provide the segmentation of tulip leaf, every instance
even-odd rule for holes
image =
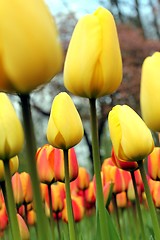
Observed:
[[[114,184],[115,183],[111,182],[109,191],[108,198],[106,203],[106,207],[107,209],[109,205],[112,198],[112,196]]]
[[[106,208],[106,233],[105,232],[106,237],[108,236],[107,240],[108,239],[120,240],[120,237],[115,226],[115,225],[112,220],[111,217],[108,212]],[[96,234],[97,238],[95,239],[102,239],[100,238],[101,234],[100,229],[100,223],[99,212],[97,209],[96,214],[96,223],[97,229]]]

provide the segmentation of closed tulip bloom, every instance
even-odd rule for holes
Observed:
[[[47,138],[50,144],[56,148],[64,149],[68,149],[72,147],[80,142],[83,136],[83,126],[78,112],[71,98],[67,93],[63,92],[61,92],[61,93],[57,95],[53,101],[47,130]]]
[[[79,96],[83,97],[92,98],[97,98],[113,92],[118,88],[121,82],[122,78],[122,63],[120,50],[116,27],[115,22],[111,13],[107,10],[105,8],[99,7],[93,14],[89,14],[81,18],[77,24],[74,30],[69,46],[65,62],[64,69],[64,84],[67,89],[72,93]]]
[[[92,181],[90,181],[89,186],[87,189],[86,188],[84,192],[85,202],[92,204],[94,204],[96,200],[95,192],[94,187],[94,182]]]
[[[64,154],[63,150],[59,149],[55,149],[54,154],[54,168],[55,178],[56,180],[61,182],[65,182],[65,176],[64,163],[65,159],[64,158]],[[70,150],[69,148],[68,155],[69,173],[69,177],[70,181],[72,181],[76,179],[78,175],[78,162],[75,150],[73,149],[75,148],[71,148]]]
[[[23,218],[18,214],[17,215],[18,222],[20,233],[20,235],[22,240],[29,240],[30,239],[30,235],[29,230]]]
[[[155,147],[151,154],[148,155],[148,173],[150,177],[154,180],[160,180],[160,147]]]
[[[112,143],[116,156],[121,159],[127,161],[137,161],[142,160],[153,151],[154,146],[154,142],[150,131],[144,122],[135,111],[128,106],[126,105],[117,105],[110,111],[108,120],[109,126],[110,135]]]
[[[45,4],[44,1],[27,1],[13,0],[14,1],[4,0],[0,2],[0,40],[1,44],[0,59],[0,89],[9,92],[28,93],[38,86],[47,82],[60,71],[62,67],[63,57],[62,50],[54,21]]]
[[[9,160],[10,174],[13,175],[18,169],[19,165],[19,161],[18,156],[16,156],[14,157]],[[4,164],[2,160],[0,160],[0,182],[5,180],[4,173]]]
[[[84,201],[83,197],[79,196],[72,196],[72,204],[73,212],[74,220],[75,222],[79,222],[84,216],[85,209],[84,208]],[[64,199],[64,209],[62,211],[62,219],[66,222],[68,222],[68,217],[67,210],[66,199]]]
[[[131,177],[130,178],[130,173],[119,168],[115,166],[109,166],[109,165],[103,168],[103,182],[104,186],[107,182],[112,182],[114,184],[113,187],[113,191],[114,193],[118,193],[126,190],[128,186],[129,181]]]
[[[19,206],[24,202],[24,198],[22,185],[20,177],[20,175],[17,171],[12,177],[12,185],[14,196],[15,202],[17,206]]]
[[[65,193],[65,189],[64,185],[61,184],[63,183],[57,182],[57,184],[52,184],[51,186],[52,202],[52,208],[53,212],[57,213],[61,211],[63,209],[64,205]]]
[[[126,191],[124,191],[122,192],[117,194],[116,197],[117,206],[120,208],[124,208],[127,207],[128,202],[127,197]]]
[[[24,203],[27,204],[32,202],[33,198],[32,185],[30,175],[26,172],[21,172],[20,175],[21,185],[22,183],[23,195]]]
[[[86,168],[84,167],[79,167],[78,176],[76,180],[78,189],[83,190],[87,189],[89,186],[90,180],[90,176]]]
[[[124,170],[129,171],[133,171],[137,169],[138,167],[138,166],[137,162],[131,162],[125,161],[121,159],[118,158],[115,154],[114,149],[112,149],[112,160],[117,167]]]
[[[144,61],[142,67],[141,81],[140,94],[140,101],[142,116],[148,127],[154,131],[160,131],[160,110],[158,106],[159,106],[160,102],[160,97],[159,93],[160,89],[160,81],[159,83],[160,75],[160,71],[159,73],[160,65],[160,52],[156,52],[151,56],[147,57]]]
[[[27,224],[30,226],[34,226],[36,223],[36,212],[32,209],[28,211],[27,214]]]
[[[8,97],[5,93],[0,93],[0,139],[1,137],[0,144],[0,159],[4,160],[8,160],[18,154],[22,148],[24,139],[23,130],[20,122],[13,107]]]
[[[39,148],[38,149],[36,153],[36,161],[37,169],[40,181],[43,183],[50,184],[54,182],[55,182],[54,164],[54,152],[55,148],[52,145],[46,144],[45,145]]]

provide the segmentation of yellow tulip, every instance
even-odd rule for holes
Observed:
[[[4,160],[8,160],[13,157],[19,153],[23,145],[24,138],[23,131],[21,124],[11,103],[8,97],[5,93],[0,93],[0,159]]]
[[[153,151],[154,145],[152,135],[149,129],[146,125],[145,123],[135,111],[128,106],[126,105],[116,105],[109,113],[108,121],[109,127],[110,135],[114,150],[117,157],[123,160],[128,161],[137,161],[142,160]]]
[[[57,148],[64,149],[68,149],[72,147],[80,142],[83,136],[83,126],[80,117],[76,108],[72,100],[68,94],[64,92],[63,92],[59,94],[58,94],[53,101],[47,130],[47,138],[50,144],[55,147]]]
[[[67,89],[72,93],[79,96],[90,98],[97,98],[109,94],[113,93],[119,86],[121,82],[122,78],[122,64],[121,55],[117,33],[115,23],[112,14],[107,10],[101,7],[99,7],[93,14],[87,15],[81,18],[77,24],[74,30],[69,46],[65,62],[64,71],[64,84]]]
[[[8,92],[28,93],[40,85],[47,82],[61,70],[63,61],[63,54],[54,20],[50,14],[43,0],[31,0],[27,1],[15,0],[1,0],[0,3],[0,71],[0,90]]]
[[[10,172],[12,176],[15,172],[19,171],[18,170],[19,164],[19,161],[18,156],[16,156],[14,157],[9,160],[9,162]],[[0,160],[0,182],[5,180],[4,173],[4,164],[2,160]]]
[[[142,68],[141,84],[140,93],[140,99],[142,116],[148,127],[154,131],[156,131],[160,132],[160,107],[159,109],[160,101],[160,52],[156,52],[151,56],[146,58],[143,63]]]

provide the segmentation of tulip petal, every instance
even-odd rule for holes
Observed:
[[[47,135],[48,140],[53,146],[58,148],[67,149],[72,147],[78,143],[79,143],[83,136],[83,128],[81,120],[79,115],[72,100],[68,94],[64,92],[57,95],[54,100],[52,106],[50,117],[48,124]]]
[[[148,57],[144,60],[142,68],[141,86],[140,91],[140,99],[142,116],[148,127],[154,131],[160,131],[160,108],[158,107],[160,103],[160,96],[159,92],[160,86],[160,80],[159,82],[160,76],[160,70],[159,72],[160,66],[160,52],[156,52],[150,57]]]
[[[2,60],[1,59],[7,79],[13,88],[21,92],[28,92],[39,85],[49,81],[58,71],[59,73],[62,63],[62,51],[57,34],[57,32],[54,21],[51,17],[47,8],[43,1],[27,1],[15,0],[11,1],[7,0],[2,0],[0,3],[0,14],[1,18],[0,25],[0,31],[1,49],[0,53]]]

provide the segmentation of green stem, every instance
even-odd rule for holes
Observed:
[[[134,171],[129,172],[131,173],[131,176],[132,180],[135,193],[136,206],[139,219],[142,236],[142,239],[144,240],[146,239],[144,225],[142,215],[140,206],[140,202],[138,194],[136,181],[134,173]]]
[[[139,161],[138,160],[138,164],[142,178],[144,186],[145,191],[148,204],[149,208],[152,221],[154,233],[155,235],[155,240],[158,240],[160,235],[160,232],[158,220],[154,205],[151,195],[147,180],[145,171],[143,163],[143,160]]]
[[[35,206],[36,213],[37,217],[37,225],[38,239],[41,240],[47,239],[49,240],[48,231],[47,220],[44,212],[43,205],[41,199],[40,184],[37,172],[36,165],[35,156],[37,148],[36,149],[36,144],[34,132],[32,117],[30,105],[30,98],[29,94],[23,94],[21,95],[20,95],[22,110],[24,126],[26,141],[26,145],[28,157],[28,165],[29,171],[31,178],[33,191],[33,195]]]
[[[96,99],[89,99],[90,103],[90,107],[91,123],[92,142],[92,146],[93,160],[94,169],[96,184],[96,203],[98,208],[100,224],[101,240],[104,240],[109,239],[109,232],[107,228],[107,224],[105,218],[106,220],[106,215],[105,211],[106,211],[104,203],[104,198],[103,194],[101,177],[100,170],[101,172],[100,155],[99,149],[98,132],[98,127],[96,111]]]
[[[66,197],[67,210],[68,218],[68,222],[69,230],[70,240],[75,240],[76,238],[75,226],[73,213],[71,197],[70,187],[69,172],[68,155],[68,150],[64,150],[64,163],[65,177],[65,181]]]
[[[60,224],[58,216],[58,213],[56,213],[56,219],[57,225],[58,239],[61,240],[61,233],[60,228]]]
[[[9,160],[5,160],[4,162],[5,180],[5,186],[7,202],[7,212],[9,217],[9,221],[11,228],[11,229],[13,240],[21,240],[21,238],[19,228],[17,217],[17,214],[15,202],[13,192],[11,180],[10,170],[9,165]]]
[[[51,229],[52,239],[54,239],[54,224],[53,217],[52,202],[52,195],[51,188],[51,184],[48,184],[48,188],[49,200],[50,216],[50,223]]]
[[[113,203],[113,204],[115,212],[117,224],[120,236],[121,240],[122,239],[122,235],[120,223],[119,213],[116,199],[116,194],[113,193],[113,199],[112,197]]]

